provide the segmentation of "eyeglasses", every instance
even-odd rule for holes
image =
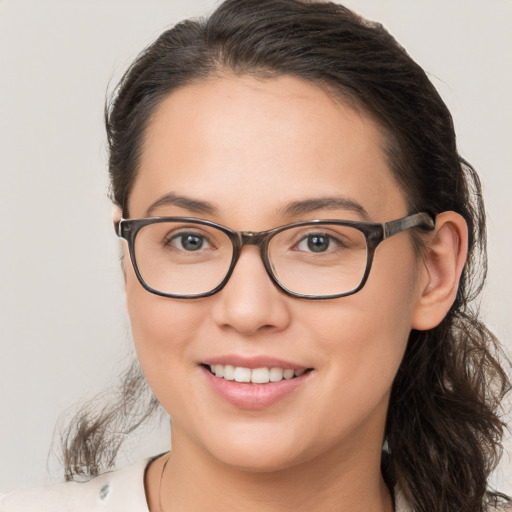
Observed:
[[[435,219],[427,213],[417,213],[406,217],[383,223],[363,222],[340,220],[314,220],[297,222],[261,232],[238,232],[210,221],[185,217],[157,217],[134,219],[121,219],[115,226],[117,235],[127,241],[134,270],[142,286],[151,293],[166,297],[188,299],[211,296],[221,290],[227,283],[245,245],[256,245],[260,248],[262,260],[267,273],[276,286],[290,296],[306,299],[331,299],[354,294],[362,288],[368,279],[376,247],[385,239],[414,227],[430,231],[435,227]]]

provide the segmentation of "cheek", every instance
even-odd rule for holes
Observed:
[[[418,291],[418,260],[412,248],[404,236],[402,240],[389,240],[387,247],[385,242],[376,252],[374,263],[368,283],[357,298],[360,303],[360,310],[362,316],[366,306],[367,316],[366,331],[368,336],[372,336],[367,342],[372,345],[372,340],[380,344],[377,348],[383,356],[397,354],[401,357],[411,329],[413,313],[416,306]],[[364,331],[364,325],[360,327]]]
[[[135,348],[143,372],[149,385],[161,403],[166,409],[169,398],[166,394],[166,390],[174,389],[183,381],[187,371],[193,370],[193,359],[187,355],[190,350],[191,342],[200,320],[199,308],[193,308],[191,304],[185,301],[179,301],[151,294],[142,288],[132,270],[127,269],[126,276],[126,287],[127,305]],[[183,364],[183,360],[188,361],[188,367]]]
[[[398,258],[382,251],[377,255],[368,282],[362,290],[356,294],[330,303],[318,304],[309,318],[309,325],[303,325],[303,330],[315,330],[316,349],[325,362],[334,393],[333,399],[350,410],[359,410],[363,414],[387,398],[390,389],[403,357],[411,329],[411,320],[417,293],[417,268],[416,259],[412,251],[405,250]],[[306,309],[299,318],[308,318]]]

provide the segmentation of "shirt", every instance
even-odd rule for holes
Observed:
[[[145,494],[144,481],[144,473],[152,458],[145,460],[121,470],[107,472],[86,482],[64,482],[19,490],[0,497],[0,512],[149,512]],[[413,512],[398,488],[394,488],[395,512]]]

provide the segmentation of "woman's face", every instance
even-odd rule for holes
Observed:
[[[126,265],[127,301],[137,353],[146,377],[157,398],[173,419],[173,451],[186,447],[202,457],[210,457],[235,467],[261,471],[283,468],[328,457],[348,461],[364,452],[380,453],[390,389],[405,349],[420,286],[416,276],[419,264],[407,231],[383,242],[377,249],[369,281],[359,293],[334,300],[309,301],[290,297],[278,290],[267,276],[257,246],[246,246],[226,287],[211,297],[187,300],[165,298],[147,292],[140,285],[130,264]],[[315,219],[342,219],[384,222],[407,215],[406,202],[389,169],[383,149],[384,139],[378,127],[370,118],[333,99],[315,85],[290,77],[263,79],[227,76],[180,88],[162,101],[148,127],[138,172],[129,201],[130,217],[191,216],[207,219],[239,231],[260,231],[297,221]],[[310,370],[294,380],[264,384],[240,383],[213,376],[204,365],[212,363],[246,368],[269,367]],[[350,201],[308,203],[322,198],[342,198]],[[206,203],[208,207],[189,201],[175,201],[178,196]],[[286,208],[300,202],[302,208]]]

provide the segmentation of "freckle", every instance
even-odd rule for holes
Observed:
[[[100,496],[100,500],[105,500],[108,496],[110,493],[111,489],[110,484],[105,484],[101,489],[99,495]]]

